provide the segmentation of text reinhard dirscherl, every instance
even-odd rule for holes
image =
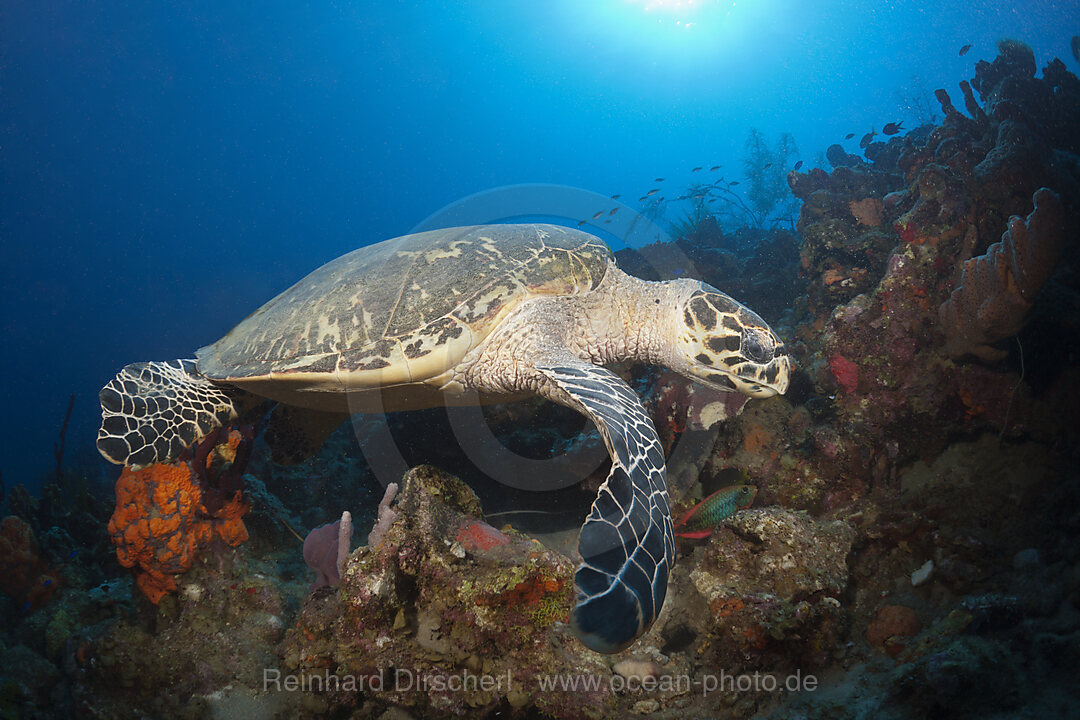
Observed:
[[[818,686],[817,676],[799,671],[785,675],[758,672],[737,674],[729,674],[722,670],[717,674],[705,674],[692,678],[688,675],[631,676],[590,674],[549,674],[536,676],[530,680],[539,692],[574,692],[651,693],[656,692],[682,694],[699,691],[704,697],[715,692],[788,692],[815,691]],[[333,674],[326,668],[322,674],[289,674],[275,668],[263,668],[263,691],[308,692],[476,692],[506,692],[515,687],[511,671],[496,675],[475,673],[465,670],[456,673],[422,672],[402,668],[370,674]]]

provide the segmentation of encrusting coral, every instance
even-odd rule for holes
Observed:
[[[248,507],[239,491],[213,511],[207,509],[199,477],[188,463],[182,461],[174,464],[159,464],[136,470],[125,467],[116,485],[117,504],[108,525],[120,564],[135,569],[136,584],[155,605],[166,593],[178,589],[174,576],[190,569],[200,549],[218,539],[233,547],[249,539],[242,518]],[[233,454],[240,435],[234,434],[222,455]],[[205,460],[209,466],[214,458]]]
[[[991,344],[1016,334],[1022,327],[1040,289],[1053,272],[1062,243],[1063,229],[1063,210],[1058,196],[1046,187],[1033,194],[1034,210],[1025,218],[1012,216],[1000,242],[991,245],[986,254],[968,259],[964,264],[959,285],[939,308],[940,321],[946,337],[946,350],[953,359],[972,355],[985,362],[996,362],[1007,354]]]

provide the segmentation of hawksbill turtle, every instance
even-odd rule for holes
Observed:
[[[676,551],[667,491],[665,457],[654,426],[632,388],[604,365],[627,361],[663,365],[703,385],[763,398],[786,391],[791,367],[783,343],[759,316],[717,289],[693,279],[647,282],[619,270],[607,245],[591,234],[554,225],[508,224],[441,229],[403,236],[355,250],[320,267],[251,314],[220,340],[195,352],[197,359],[129,364],[99,392],[103,418],[96,444],[106,460],[135,467],[173,461],[207,434],[233,421],[252,397],[276,400],[298,424],[323,428],[322,438],[350,413],[501,401],[537,395],[583,413],[599,428],[613,465],[579,533],[572,629],[587,647],[606,654],[623,649],[649,628],[662,607]]]

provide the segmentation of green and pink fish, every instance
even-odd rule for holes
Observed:
[[[674,536],[689,539],[701,539],[709,537],[722,521],[739,511],[750,507],[756,496],[757,488],[751,485],[742,484],[725,487],[711,494],[683,515],[674,528]]]

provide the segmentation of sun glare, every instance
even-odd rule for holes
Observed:
[[[694,72],[707,65],[736,63],[759,45],[762,34],[783,21],[785,0],[627,0],[554,0],[564,21],[568,39],[596,44],[623,53],[621,57],[627,65],[638,64],[647,69],[681,72]]]

